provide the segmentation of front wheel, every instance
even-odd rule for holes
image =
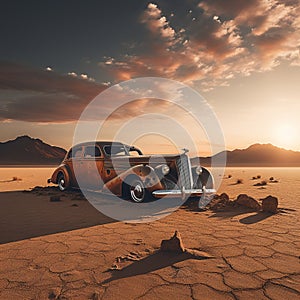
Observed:
[[[57,183],[60,190],[60,191],[64,191],[68,188],[68,184],[66,180],[65,175],[62,173],[61,172],[58,176]]]
[[[146,200],[147,196],[147,191],[143,183],[140,179],[135,179],[130,183],[129,188],[129,196],[132,201],[138,203],[144,202]]]

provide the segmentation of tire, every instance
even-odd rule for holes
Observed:
[[[58,189],[59,187],[60,191],[64,191],[68,189],[69,185],[68,187],[68,182],[67,182],[64,174],[63,173],[59,173],[57,179]]]
[[[148,192],[144,185],[144,183],[138,178],[136,178],[132,180],[128,186],[128,195],[130,200],[136,203],[141,203],[146,201],[148,197]]]

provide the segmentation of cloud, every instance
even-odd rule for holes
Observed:
[[[43,123],[59,123],[74,122],[78,120],[82,112],[91,102],[95,97],[107,88],[110,82],[97,84],[89,79],[88,75],[82,74],[79,76],[74,72],[64,75],[39,69],[35,69],[27,66],[4,62],[0,62],[0,122],[6,122],[12,120]],[[143,113],[169,111],[168,103],[153,99],[148,99],[152,94],[152,90],[141,91],[139,90],[125,89],[121,86],[115,88],[105,99],[92,104],[90,111],[89,119],[98,121],[110,114],[109,121],[123,121]],[[122,106],[122,99],[128,95],[136,100],[127,104]]]
[[[77,73],[73,72],[69,72],[66,74],[73,77],[77,77],[78,76]]]
[[[126,80],[140,76],[160,76],[180,80],[199,87],[203,90],[208,90],[219,85],[228,85],[228,80],[237,76],[247,76],[252,73],[271,69],[285,59],[295,65],[299,65],[300,23],[300,9],[297,1],[255,0],[244,1],[234,0],[203,0],[198,4],[182,13],[183,9],[180,6],[178,13],[172,6],[172,17],[169,21],[161,8],[156,4],[150,2],[142,14],[140,20],[150,34],[145,43],[149,50],[128,55],[107,58],[99,65],[110,72],[115,80]]]
[[[155,36],[159,36],[163,39],[170,45],[172,45],[172,43],[175,38],[175,31],[170,25],[166,17],[167,16],[162,15],[162,11],[160,10],[156,4],[150,3],[149,3],[147,8],[143,14],[141,18],[141,22],[145,24],[150,31]]]
[[[86,80],[88,80],[93,82],[96,80],[93,78],[88,76],[87,74],[83,73],[81,75],[80,73],[80,78]]]
[[[0,62],[0,120],[17,120],[37,122],[67,122],[77,120],[86,105],[97,95],[107,87],[104,85],[99,85],[89,80],[82,79],[73,75],[75,74],[64,75],[44,70],[36,69],[22,65],[4,62]]]

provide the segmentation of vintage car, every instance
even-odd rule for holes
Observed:
[[[206,193],[210,194],[215,192],[214,187],[214,181],[212,175],[207,169],[197,165],[192,167],[189,157],[187,155],[188,150],[184,149],[182,154],[174,155],[153,156],[143,155],[140,149],[118,142],[96,141],[98,142],[87,142],[76,145],[69,150],[61,164],[54,172],[48,183],[52,183],[57,184],[60,190],[63,191],[71,187],[112,193],[120,197],[136,202],[142,202],[148,199],[162,198],[166,196],[187,198],[188,197],[199,197]]]

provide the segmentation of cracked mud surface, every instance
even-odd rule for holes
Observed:
[[[293,300],[300,297],[300,247],[299,204],[293,201],[293,210],[271,216],[260,213],[239,210],[220,212],[197,212],[186,209],[181,209],[166,218],[152,223],[134,224],[115,222],[54,234],[50,234],[0,245],[0,299],[156,299],[256,299]],[[175,230],[179,230],[186,248],[206,252],[208,256],[195,256],[185,253],[177,255],[158,252],[161,240],[170,238]],[[64,198],[61,204],[73,210]],[[245,223],[241,221],[248,218],[253,221]],[[77,210],[84,203],[80,202]]]

